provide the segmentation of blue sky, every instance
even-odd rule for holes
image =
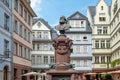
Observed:
[[[86,15],[88,5],[89,6],[93,6],[97,5],[97,4],[99,0],[31,0],[31,5],[36,14],[37,14],[38,18],[42,18],[47,21],[49,25],[53,27],[58,24],[59,24],[59,20],[60,16],[65,16],[66,18],[68,17],[77,11],[78,11],[83,14]],[[109,4],[107,5],[111,5],[111,0],[104,0]]]

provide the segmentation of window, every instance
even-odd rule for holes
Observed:
[[[23,57],[25,57],[26,59],[27,55],[27,50],[28,49],[24,48],[24,53]]]
[[[87,67],[87,60],[84,60],[84,66]]]
[[[84,35],[83,40],[87,40],[87,36],[85,36]]]
[[[101,48],[105,48],[105,41],[101,41]]]
[[[97,33],[98,35],[102,34],[102,28],[100,27],[97,28]]]
[[[44,56],[44,64],[48,64],[48,56]]]
[[[24,30],[24,38],[25,40],[27,36],[27,32],[25,28]]]
[[[48,32],[44,32],[44,39],[48,39]]]
[[[9,0],[2,0],[3,3],[8,7],[9,7]]]
[[[70,21],[70,25],[73,27],[76,27],[74,25],[74,21],[72,21],[74,20]]]
[[[110,48],[110,41],[106,41],[106,48]]]
[[[87,47],[88,46],[83,46],[83,52],[86,53],[88,52]]]
[[[106,21],[106,18],[104,17],[99,17],[99,21]]]
[[[23,17],[23,7],[20,3],[19,10],[21,11],[19,11],[21,16]]]
[[[33,59],[31,59],[32,61],[33,66],[35,63],[35,56],[33,54],[31,58]]]
[[[28,41],[30,42],[31,41],[30,32],[28,32]]]
[[[99,56],[95,56],[95,63],[99,63]]]
[[[49,45],[45,44],[44,43],[43,48],[45,51],[48,50],[48,46]]]
[[[9,16],[8,15],[4,13],[4,29],[8,31],[9,31]]]
[[[35,50],[35,44],[33,44],[33,50]]]
[[[29,49],[27,49],[28,58],[30,61],[31,57],[31,53],[30,55],[31,50]]]
[[[32,32],[32,35],[34,39],[35,37],[35,32]]]
[[[76,63],[76,67],[79,67],[80,65],[80,60],[77,60]]]
[[[9,41],[5,39],[4,42],[4,52],[8,51],[9,49]],[[5,54],[6,54],[6,53],[5,52]]]
[[[31,25],[31,19],[29,14],[28,17],[28,24]]]
[[[14,0],[15,2],[14,1],[14,6],[15,10],[19,11],[18,10],[18,0]]]
[[[80,46],[78,46],[80,45],[76,46],[76,52],[78,52],[79,54],[80,50]]]
[[[38,38],[42,38],[41,33],[42,32],[37,32],[37,36]]]
[[[50,56],[50,63],[54,63],[54,56]]]
[[[81,21],[81,27],[84,27],[84,21]]]
[[[24,20],[27,21],[27,12],[28,11],[24,10]]]
[[[101,56],[101,63],[105,63],[105,56]]]
[[[107,27],[103,27],[103,34],[107,34]]]
[[[19,56],[22,56],[22,47],[23,46],[19,45]]]
[[[22,29],[22,25],[20,25],[19,29],[20,27],[19,34],[21,36],[22,36],[22,32],[23,34]]]
[[[95,48],[99,48],[99,41],[95,41]]]
[[[103,10],[103,6],[101,6],[101,10]]]
[[[39,50],[39,44],[37,44],[37,50]]]
[[[15,19],[14,24],[14,31],[17,32],[18,32],[18,23]]]
[[[80,27],[80,26],[78,19],[75,23],[75,27]]]
[[[17,48],[17,44],[18,43],[14,42],[14,54],[17,54],[18,46]]]
[[[14,68],[14,80],[16,80],[17,76],[18,72],[17,74],[17,70],[18,69]]]
[[[107,56],[107,62],[111,62],[111,56]]]
[[[38,55],[37,58],[37,64],[41,64],[42,62],[41,61],[42,57]]]

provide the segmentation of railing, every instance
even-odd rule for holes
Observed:
[[[9,51],[9,49],[5,51],[4,50],[4,54],[0,54],[0,62],[4,62],[5,61],[11,57],[10,55],[11,51]]]

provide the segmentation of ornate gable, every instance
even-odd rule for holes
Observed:
[[[71,19],[76,19],[74,20],[78,19],[80,20],[84,19],[82,20],[87,19],[86,16],[85,16],[79,12],[78,11],[76,12],[69,17],[68,16],[69,21]]]

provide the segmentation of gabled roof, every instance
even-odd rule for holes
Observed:
[[[89,23],[88,18],[79,12],[78,11],[76,12],[66,19],[71,20],[86,20],[86,27],[85,25],[86,29],[87,30],[81,31],[79,28],[78,31],[76,30],[77,31],[67,30],[66,33],[72,32],[83,33],[85,32],[88,33],[86,32],[91,33],[92,31],[92,30]],[[72,29],[72,28],[71,27],[71,29]]]
[[[77,11],[78,12],[76,12],[67,18],[69,20],[83,20],[88,18],[82,14],[81,13]]]
[[[34,18],[33,21],[33,25],[34,25],[38,22],[40,21],[42,23],[49,29],[50,29],[51,38],[53,39],[57,37],[58,35],[56,31],[48,24],[48,22],[41,18]]]
[[[107,3],[106,0],[103,0],[107,6],[109,5]],[[99,0],[96,6],[100,3],[101,0]]]
[[[96,13],[95,9],[97,8],[94,6],[88,6],[88,9],[92,17],[94,17]]]
[[[48,23],[48,22],[41,18],[34,18],[32,23],[33,25],[37,23],[39,21],[43,23],[44,25],[50,29],[51,29],[51,27]]]

